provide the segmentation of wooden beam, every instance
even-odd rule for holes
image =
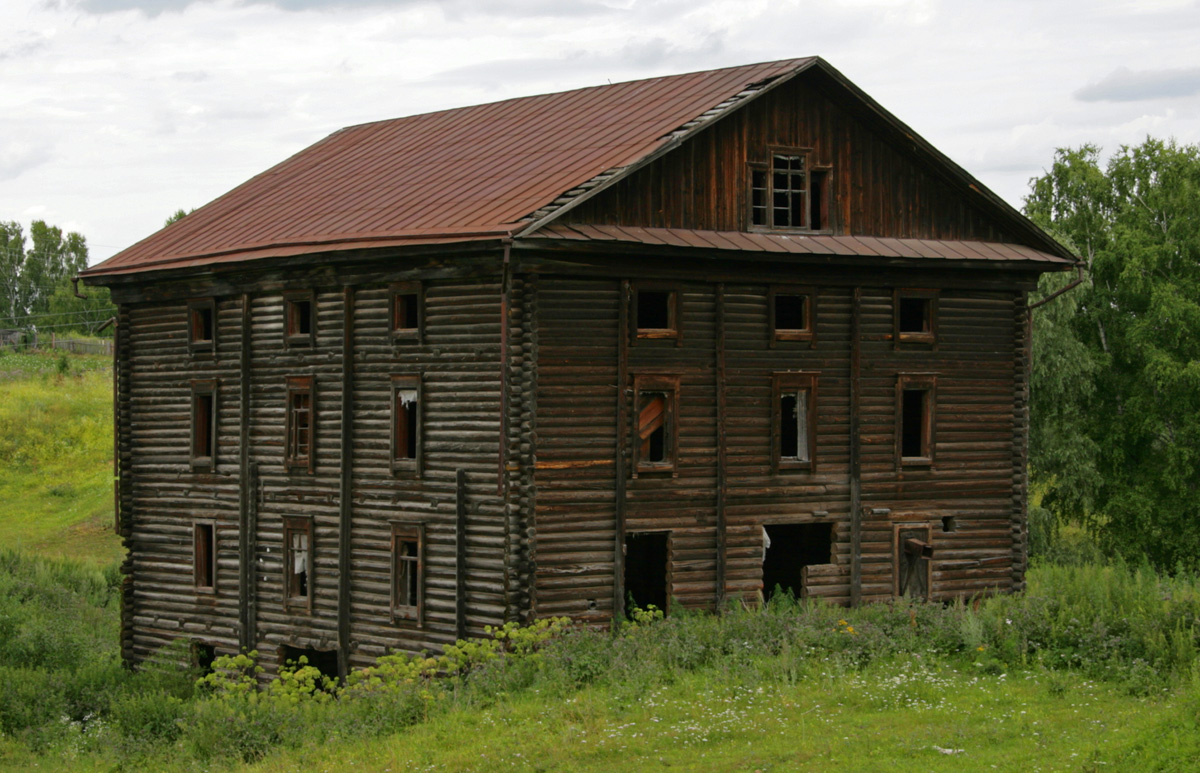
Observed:
[[[715,508],[716,512],[716,558],[717,562],[716,581],[716,606],[719,614],[724,608],[726,602],[727,530],[726,507],[727,495],[727,432],[725,322],[725,308],[724,283],[717,283],[715,290],[716,335],[715,342],[715,371],[714,376],[717,401],[717,487]]]
[[[467,518],[466,495],[466,471],[460,467],[456,472],[455,480],[456,486],[456,586],[455,601],[456,637],[461,640],[467,637],[466,583],[466,536]]]
[[[632,289],[629,280],[621,280],[619,292],[619,316],[617,334],[616,435],[615,441],[614,498],[615,522],[614,526],[613,591],[613,621],[615,625],[625,617],[623,576],[624,568],[624,552],[626,493],[626,439],[630,429],[626,412],[626,392],[628,380],[628,352],[630,336],[629,323],[629,306]]]
[[[862,587],[862,522],[861,477],[860,399],[861,385],[861,313],[862,289],[856,286],[853,291],[851,317],[850,398],[849,432],[850,476],[851,571],[851,606],[857,606],[861,603]]]
[[[354,361],[353,321],[355,297],[355,289],[348,285],[343,288],[343,335],[341,365],[341,414],[339,508],[338,564],[337,647],[339,677],[344,679],[349,672],[349,660],[351,645],[351,542],[353,507],[352,496],[354,389],[353,371]]]

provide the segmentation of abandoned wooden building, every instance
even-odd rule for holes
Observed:
[[[1026,466],[1029,329],[1027,294],[1042,272],[1073,267],[1071,254],[817,57],[614,84],[366,124],[337,132],[83,274],[87,283],[109,286],[118,305],[118,526],[128,549],[123,606],[123,654],[135,663],[166,642],[185,637],[207,654],[257,648],[266,667],[299,652],[343,672],[390,650],[420,651],[506,621],[558,615],[599,624],[623,613],[626,603],[709,608],[782,590],[850,605],[911,594],[936,599],[1021,589],[1026,565]]]

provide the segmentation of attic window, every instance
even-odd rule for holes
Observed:
[[[829,229],[828,204],[829,169],[812,166],[808,152],[795,150],[773,152],[768,163],[750,164],[750,225],[755,228],[821,230]]]

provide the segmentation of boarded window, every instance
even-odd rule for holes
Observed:
[[[393,471],[405,471],[419,475],[421,467],[421,431],[422,427],[421,396],[421,379],[417,376],[395,376],[392,380],[392,433],[391,442]]]
[[[634,287],[633,312],[633,322],[636,332],[635,339],[679,339],[679,314],[678,310],[679,294],[677,289],[638,285]]]
[[[312,473],[314,466],[314,451],[313,446],[315,421],[313,377],[292,377],[287,380],[286,432],[285,465],[289,468],[303,468]]]
[[[284,577],[285,607],[289,608],[300,607],[311,610],[313,557],[313,523],[311,518],[301,517],[285,517],[284,522],[284,535],[285,550]]]
[[[670,551],[669,532],[634,532],[626,535],[624,547],[624,587],[626,595],[626,613],[633,606],[644,610],[652,606],[665,612],[668,608]]]
[[[764,599],[768,600],[777,592],[781,591],[799,599],[805,595],[803,585],[804,567],[827,564],[831,561],[833,528],[830,523],[794,523],[790,524],[771,524],[763,527],[763,589]]]
[[[422,525],[412,524],[392,523],[392,609],[393,619],[413,620],[419,625],[423,625],[424,547],[424,529]]]
[[[810,470],[814,468],[816,444],[817,392],[817,375],[813,373],[778,373],[773,378],[773,461],[776,472],[792,469]]]
[[[214,352],[216,338],[215,315],[215,303],[213,299],[188,301],[188,330],[189,350],[194,353]]]
[[[284,295],[285,315],[285,340],[288,345],[311,345],[315,342],[316,322],[316,304],[312,292],[289,292]]]
[[[907,598],[927,599],[931,590],[932,574],[931,560],[933,555],[929,526],[916,524],[896,524],[894,528],[894,551],[893,555],[894,579],[894,595]]]
[[[897,381],[897,452],[902,465],[931,464],[934,454],[934,404],[936,389],[936,377],[926,374],[902,374]]]
[[[780,151],[772,154],[768,163],[753,164],[750,168],[750,225],[776,229],[796,229],[819,230],[828,228],[828,168],[813,169],[807,153],[800,151]]]
[[[197,590],[203,591],[214,592],[216,585],[216,553],[215,524],[211,522],[199,522],[194,525],[194,583]]]
[[[196,381],[192,385],[191,436],[190,463],[193,470],[202,471],[212,471],[216,465],[217,441],[217,385],[215,381]]]
[[[398,341],[420,342],[422,332],[424,312],[423,307],[423,292],[421,282],[406,282],[390,285],[390,329],[393,339]]]
[[[936,326],[937,292],[929,290],[896,290],[894,298],[894,326],[896,343],[933,344],[936,340]]]
[[[659,471],[674,471],[676,467],[678,434],[677,402],[678,398],[678,377],[638,376],[635,380],[636,407],[635,424],[636,435],[635,439],[636,473]]]

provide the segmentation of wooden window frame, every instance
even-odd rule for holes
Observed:
[[[209,519],[204,519],[193,522],[193,574],[194,586],[197,593],[212,594],[217,593],[217,553],[218,543],[216,521]],[[202,535],[207,529],[207,545]],[[208,580],[207,584],[202,581]]]
[[[898,467],[932,467],[935,462],[936,436],[937,375],[928,373],[902,373],[897,376],[895,400],[895,450]],[[925,453],[918,456],[904,456],[903,451],[904,391],[925,391],[922,436],[922,449]]]
[[[792,286],[780,285],[771,287],[768,292],[769,338],[769,345],[772,349],[780,342],[805,342],[811,347],[816,343],[815,326],[817,315],[817,294],[814,288],[803,286]],[[805,329],[782,329],[777,326],[777,300],[778,296],[796,296],[805,298]]]
[[[194,472],[212,472],[216,470],[219,443],[218,432],[218,398],[219,386],[217,380],[200,380],[191,382],[191,414],[189,440],[189,465]],[[207,426],[201,427],[199,414],[200,398],[209,398],[209,414],[206,421]],[[200,430],[207,432],[211,453],[207,456],[196,454],[201,439]]]
[[[396,375],[391,378],[390,393],[391,409],[390,452],[390,465],[393,473],[419,478],[423,470],[423,419],[424,409],[423,380],[420,375]],[[400,391],[416,390],[416,448],[414,457],[400,457],[399,452],[401,441],[399,436],[400,420],[398,401]]]
[[[910,531],[924,531],[926,544],[932,545],[933,531],[931,525],[924,521],[899,521],[893,523],[892,556],[892,594],[896,599],[901,597],[900,581],[901,577],[901,559],[902,547],[900,537],[901,532]],[[933,596],[933,557],[926,558],[925,577],[926,594],[923,598],[927,600]]]
[[[773,374],[772,381],[771,424],[771,438],[772,472],[777,473],[797,471],[815,471],[817,466],[816,452],[818,385],[819,374],[814,372],[786,372]],[[802,390],[808,391],[807,410],[807,439],[808,461],[782,456],[782,428],[781,403],[782,396],[786,393]]]
[[[217,311],[215,298],[205,298],[203,299],[192,299],[187,302],[188,326],[188,346],[190,354],[202,356],[215,354],[217,346]],[[201,337],[203,329],[202,318],[207,313],[209,319],[210,331],[210,337],[206,339]]]
[[[674,340],[677,346],[682,345],[682,293],[678,285],[666,283],[640,282],[633,282],[630,301],[629,318],[632,333],[631,342],[636,343],[640,340]],[[668,328],[642,328],[638,317],[639,301],[641,292],[653,292],[666,293],[668,297]]]
[[[907,345],[919,347],[936,347],[938,328],[938,308],[939,290],[904,288],[894,290],[893,305],[893,339],[896,347],[901,348]],[[901,306],[902,300],[920,299],[927,304],[929,329],[925,331],[901,331]]]
[[[315,594],[314,575],[315,560],[314,521],[311,516],[284,516],[282,532],[283,538],[283,555],[284,561],[282,582],[283,604],[286,611],[300,610],[311,612]],[[305,571],[307,579],[307,596],[292,595],[295,577],[294,566],[295,561],[291,538],[294,533],[302,533],[307,535],[307,550]]]
[[[672,477],[678,477],[679,445],[679,427],[680,423],[679,406],[680,376],[676,375],[635,375],[633,394],[634,405],[631,418],[632,448],[633,456],[632,472],[635,479],[640,475],[651,474],[670,473]],[[667,459],[662,462],[654,462],[642,459],[639,414],[640,396],[646,392],[664,392],[667,396],[665,427],[665,439],[668,444]]]
[[[311,376],[295,376],[286,378],[284,464],[286,469],[302,469],[311,475],[315,469],[317,416],[317,397],[315,379]],[[296,417],[293,407],[293,396],[306,393],[309,399],[308,454],[303,456],[299,454]]]
[[[389,287],[389,304],[388,308],[389,330],[392,341],[397,344],[406,343],[423,344],[423,334],[425,323],[425,300],[423,283],[419,281],[394,282]],[[417,324],[415,328],[400,327],[398,316],[401,299],[408,296],[415,296]]]
[[[295,346],[314,347],[316,342],[317,322],[318,317],[317,310],[316,293],[311,290],[300,290],[283,292],[284,318],[284,341],[288,348]],[[298,303],[307,303],[309,311],[309,331],[305,333],[299,331],[299,316]]]
[[[751,232],[784,233],[804,232],[809,233],[832,233],[832,166],[814,163],[814,149],[803,147],[767,146],[765,155],[767,159],[748,162],[745,187],[746,203],[746,230]],[[787,157],[803,157],[805,186],[803,193],[804,225],[776,225],[774,213],[774,164],[776,156]],[[754,192],[756,188],[754,181],[754,172],[763,172],[765,176],[765,223],[755,223]],[[812,193],[816,185],[820,185],[819,204],[820,223],[814,228],[812,213]]]
[[[425,525],[421,523],[402,522],[392,521],[391,526],[391,583],[391,618],[393,622],[406,621],[414,622],[417,627],[424,627],[425,573]],[[400,577],[400,563],[402,559],[399,549],[400,542],[414,542],[418,545],[415,563],[416,606],[401,604],[398,595],[398,581]]]

